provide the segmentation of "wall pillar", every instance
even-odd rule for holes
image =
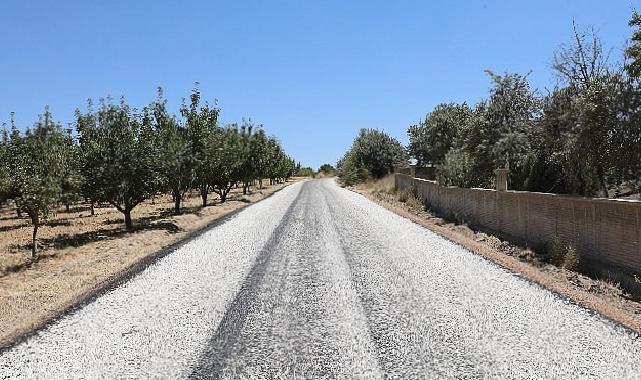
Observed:
[[[496,175],[496,190],[499,191],[506,191],[507,189],[507,183],[509,170],[504,168],[499,168],[494,171]]]
[[[411,178],[416,178],[416,165],[410,165],[410,174]]]

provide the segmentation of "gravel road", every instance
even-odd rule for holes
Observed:
[[[641,339],[623,328],[513,274],[354,193],[341,189],[330,179],[298,183],[245,210],[153,264],[139,275],[0,354],[0,378],[62,379],[67,378],[406,378],[556,378],[641,379]]]

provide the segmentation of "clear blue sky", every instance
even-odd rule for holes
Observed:
[[[556,46],[570,38],[573,18],[580,26],[595,25],[614,59],[619,61],[623,46],[630,33],[627,22],[636,2],[620,0],[462,1],[212,1],[41,1],[3,0],[0,4],[0,120],[8,121],[12,110],[20,127],[30,126],[48,104],[57,120],[72,123],[74,108],[85,106],[87,98],[125,95],[130,104],[140,108],[154,99],[156,86],[162,86],[173,110],[177,111],[180,99],[187,96],[195,81],[199,81],[204,98],[219,101],[223,123],[249,117],[280,138],[287,151],[304,164],[316,167],[325,162],[335,163],[361,127],[380,128],[406,143],[406,127],[420,119],[440,101],[477,101],[486,94],[489,83],[483,69],[526,73],[532,69],[531,82],[539,89],[554,83],[549,65]]]

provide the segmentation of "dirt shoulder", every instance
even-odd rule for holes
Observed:
[[[61,210],[39,230],[40,254],[36,261],[29,259],[29,244],[32,229],[26,218],[19,218],[9,210],[0,211],[0,348],[7,347],[61,315],[77,306],[89,301],[97,294],[136,273],[183,242],[205,231],[223,217],[264,199],[296,180],[285,184],[267,186],[262,190],[254,190],[251,194],[243,195],[241,189],[234,189],[226,202],[221,204],[214,198],[210,199],[208,206],[203,208],[198,194],[189,195],[184,202],[184,211],[179,215],[172,215],[172,201],[167,195],[139,205],[133,213],[135,227],[133,231],[125,231],[121,214],[112,207],[96,208],[92,217],[88,207],[76,207],[67,212]]]
[[[546,263],[544,258],[528,249],[514,245],[482,232],[472,230],[464,225],[455,225],[435,216],[415,202],[400,202],[397,194],[380,186],[361,186],[352,189],[391,211],[433,231],[434,232],[503,267],[522,276],[539,285],[569,299],[574,302],[598,313],[636,332],[641,334],[641,303],[631,300],[617,285],[601,280],[593,279],[573,271]]]

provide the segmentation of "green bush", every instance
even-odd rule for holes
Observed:
[[[337,173],[343,183],[347,185],[352,185],[364,182],[373,178],[378,179],[383,177],[392,172],[396,165],[402,165],[407,163],[407,157],[405,149],[401,143],[384,132],[372,129],[361,129],[358,136],[355,139],[351,147],[339,161],[337,164]]]

